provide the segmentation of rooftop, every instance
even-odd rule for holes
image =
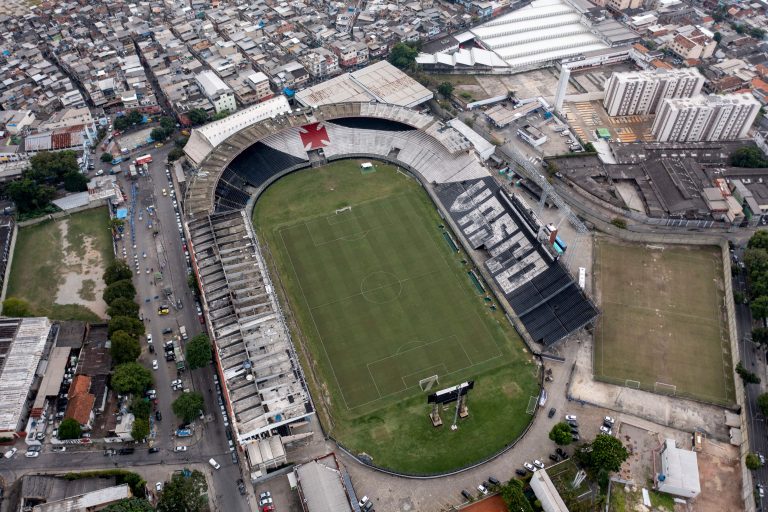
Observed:
[[[303,499],[303,504],[307,512],[325,512],[329,511],[340,512],[352,511],[351,504],[344,485],[344,481],[334,456],[330,455],[320,459],[314,460],[296,467],[295,471],[298,481],[300,495]]]
[[[408,107],[413,107],[427,101],[433,97],[432,93],[415,80],[410,77],[387,61],[381,61],[350,73],[346,73],[296,93],[296,100],[303,105],[315,108],[322,105],[351,102],[365,102],[373,100],[384,103]]]
[[[43,355],[51,325],[50,321],[46,318],[25,318],[21,319],[5,318],[0,318],[0,432],[13,432],[17,430],[41,359]]]

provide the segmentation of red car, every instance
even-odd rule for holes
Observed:
[[[264,505],[261,510],[263,512],[274,512],[275,510],[274,505],[268,504],[270,505]]]

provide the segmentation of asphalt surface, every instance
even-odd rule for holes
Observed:
[[[47,444],[38,458],[24,458],[26,447],[23,442],[17,443],[18,452],[12,461],[0,458],[0,475],[6,488],[15,479],[26,472],[96,469],[112,467],[135,468],[142,474],[141,468],[158,465],[177,467],[187,464],[206,469],[213,485],[209,491],[212,509],[226,511],[252,510],[249,501],[237,492],[237,479],[244,478],[240,464],[242,455],[238,452],[238,463],[234,463],[225,432],[225,421],[218,402],[212,366],[191,371],[187,369],[178,375],[174,361],[166,362],[163,351],[164,329],[171,328],[176,336],[181,325],[185,326],[190,339],[203,330],[195,306],[195,299],[188,284],[188,267],[176,218],[175,198],[181,213],[181,206],[171,192],[173,186],[166,175],[165,161],[172,145],[136,152],[131,158],[148,153],[154,155],[148,173],[132,182],[127,176],[119,176],[120,184],[127,198],[126,206],[132,207],[133,223],[126,222],[123,240],[117,243],[119,258],[125,248],[125,259],[134,272],[134,282],[147,333],[151,333],[156,352],[150,353],[145,339],[141,339],[142,351],[139,362],[151,370],[153,359],[158,361],[158,369],[153,371],[157,393],[156,410],[160,411],[163,420],[157,422],[152,415],[153,445],[161,450],[157,453],[149,453],[146,445],[137,445],[134,454],[104,456],[104,443],[96,443],[92,446],[69,446],[64,454],[53,452]],[[194,436],[187,438],[177,438],[174,434],[181,421],[173,415],[171,403],[182,391],[172,391],[170,382],[179,376],[184,382],[184,386],[201,393],[205,400],[205,421],[194,421]],[[159,304],[171,306],[169,315],[158,315]],[[216,471],[206,462],[213,457],[222,467]],[[188,446],[186,452],[174,452],[174,446]],[[173,294],[167,299],[164,288],[171,288]],[[155,475],[171,475],[167,472],[151,471]],[[154,279],[157,271],[162,272],[162,280]],[[154,481],[148,481],[148,487],[154,491]],[[180,300],[183,308],[173,307]],[[134,261],[138,261],[139,268],[136,272]],[[169,194],[163,197],[163,188]]]
[[[735,304],[736,314],[737,333],[741,344],[741,361],[743,366],[759,375],[763,382],[768,381],[768,372],[766,368],[766,355],[764,349],[755,345],[751,340],[751,333],[753,326],[753,321],[749,304]],[[749,434],[750,449],[754,453],[768,455],[768,427],[766,423],[766,417],[762,414],[757,406],[757,399],[762,391],[760,385],[750,384],[745,384],[745,401]],[[746,271],[741,269],[733,278],[733,288],[735,292],[741,292],[744,296],[748,296],[748,289]],[[754,484],[768,485],[768,467],[764,466],[752,472]],[[743,256],[743,248],[739,247],[734,251],[740,262]],[[765,510],[767,503],[762,499],[758,504],[758,510]]]

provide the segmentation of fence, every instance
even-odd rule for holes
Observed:
[[[18,222],[18,227],[24,227],[33,225],[52,220],[56,220],[79,212],[101,207],[109,205],[106,200],[99,200],[97,201],[90,202],[86,205],[74,208],[64,211],[57,212],[32,219]]]

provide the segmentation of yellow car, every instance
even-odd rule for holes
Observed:
[[[158,308],[158,314],[161,315],[168,315],[169,313],[169,308],[167,307],[162,307]]]
[[[163,143],[156,143],[155,146],[155,148],[161,148],[163,145]]]

